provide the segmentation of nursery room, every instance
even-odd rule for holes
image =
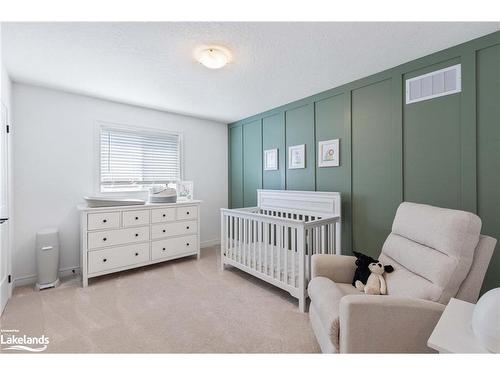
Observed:
[[[350,19],[321,22],[305,19],[240,21],[237,16],[221,21],[184,16],[176,20],[103,18],[51,17],[1,19],[0,234],[0,362],[57,354],[305,354],[322,353],[335,360],[345,354],[381,354],[500,353],[500,257],[497,241],[500,237],[500,21],[456,19],[388,22]]]

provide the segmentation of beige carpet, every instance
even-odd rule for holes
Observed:
[[[21,287],[16,289],[0,321],[0,329],[18,329],[20,335],[47,335],[51,341],[46,352],[137,353],[300,353],[319,352],[307,315],[299,313],[297,301],[285,292],[231,267],[226,268],[224,272],[220,271],[217,248],[202,249],[202,258],[198,261],[192,257],[96,278],[91,280],[88,288],[81,288],[79,279],[66,280],[59,288],[34,293],[31,287]]]

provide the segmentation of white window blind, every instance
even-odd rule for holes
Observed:
[[[100,133],[100,182],[102,191],[111,190],[111,191],[133,189],[141,189],[146,185],[167,183],[171,181],[181,180],[180,139],[180,134],[158,132],[126,130],[112,127],[102,126]]]

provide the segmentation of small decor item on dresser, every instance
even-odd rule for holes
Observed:
[[[89,197],[85,196],[84,199],[87,203],[88,207],[94,208],[99,207],[108,207],[121,206],[144,205],[146,201],[139,199],[126,199],[116,198],[94,197]]]
[[[496,288],[489,291],[482,296],[477,303],[474,308],[472,316],[472,330],[474,334],[484,347],[494,353],[500,353],[500,288]]]
[[[321,141],[318,144],[318,167],[334,167],[340,165],[339,158],[339,139],[331,139],[333,140]]]
[[[176,203],[177,199],[177,190],[174,188],[168,187],[164,185],[158,185],[150,188],[149,195],[149,199],[150,203]]]
[[[179,201],[189,201],[193,199],[193,191],[194,187],[193,185],[193,181],[182,181],[177,184],[178,188],[177,193],[177,196]]]

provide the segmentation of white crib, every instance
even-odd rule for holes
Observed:
[[[286,191],[276,190],[258,190],[258,207],[231,209],[221,209],[221,264],[223,271],[226,264],[233,266],[287,291],[299,300],[299,310],[305,312],[307,293],[307,284],[310,279],[310,263],[312,254],[340,254],[341,244],[341,201],[340,194],[335,192]]]

